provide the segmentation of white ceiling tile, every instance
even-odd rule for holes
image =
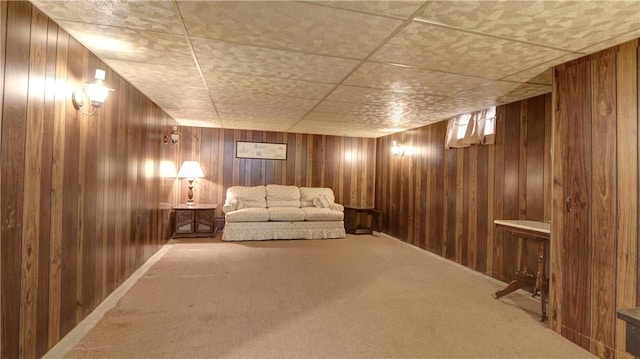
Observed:
[[[97,55],[106,60],[111,59],[149,63],[162,63],[175,64],[181,66],[194,66],[194,61],[187,42],[184,36],[147,31],[134,30],[123,28],[104,26],[63,21],[59,23],[72,35]]]
[[[221,127],[222,125],[218,116],[215,112],[204,111],[200,111],[187,109],[170,109],[166,111],[170,115],[175,119],[181,124],[186,121],[196,121],[211,124],[206,127]]]
[[[592,53],[609,48],[622,43],[636,39],[640,38],[640,29],[635,30],[619,36],[611,38],[605,41],[595,44],[586,47],[580,50],[583,53]],[[640,10],[636,16],[640,17]],[[637,2],[640,4],[640,1]]]
[[[359,63],[354,60],[318,55],[248,46],[235,45],[229,43],[211,40],[193,39],[193,45],[201,67],[206,71],[226,71],[234,73],[253,74],[255,75],[331,83],[338,83]]]
[[[552,47],[575,51],[588,47],[591,43],[604,41],[608,39],[640,28],[640,1],[584,1],[463,1],[439,0],[429,2],[417,18],[432,22],[518,40],[530,42]]]
[[[446,0],[418,1],[223,2],[207,1],[58,0],[54,1],[34,0],[35,4],[126,80],[155,102],[182,125],[296,132],[359,137],[377,137],[387,135],[390,128],[410,129],[461,114],[546,93],[551,90],[551,68],[572,59],[640,37],[640,1],[555,1],[551,0],[509,1]]]
[[[212,96],[219,110],[227,112],[233,112],[242,111],[242,107],[261,109],[266,110],[270,109],[302,111],[306,111],[311,110],[317,104],[316,100],[305,99],[289,97],[260,94],[251,94],[251,103],[247,104],[243,99],[245,98],[244,94],[240,92],[227,92]],[[230,111],[233,107],[237,111]]]
[[[248,74],[214,71],[206,71],[204,75],[210,90],[213,96],[220,95],[227,93],[242,93],[247,96],[252,95],[265,95],[319,100],[325,97],[336,85],[331,84],[309,81],[260,76]]]
[[[315,3],[333,7],[356,10],[360,11],[404,18],[408,18],[418,10],[426,1],[400,1],[396,0],[390,1],[342,1],[313,1]]]
[[[148,64],[136,62],[113,60],[108,60],[105,62],[119,74],[135,85],[139,82],[156,84],[161,87],[178,87],[205,88],[202,78],[196,68],[191,68],[175,66],[168,64],[164,64],[152,63]]]
[[[365,57],[401,24],[401,20],[387,18],[314,5],[309,3],[292,2],[236,1],[220,2],[177,2],[190,36],[219,40],[240,44],[359,59]]]
[[[521,71],[540,63],[550,61],[566,54],[567,52],[506,40],[500,39],[419,23],[412,23],[401,31],[393,38],[383,46],[370,59],[374,61],[403,64],[431,70],[497,79],[507,75]]]
[[[398,66],[369,62],[365,62],[345,80],[345,84],[383,89],[387,89],[399,92],[419,93],[423,93],[435,96],[452,96],[462,91],[478,86],[489,81],[486,78],[466,76],[455,74],[421,69],[403,66]]]
[[[265,106],[261,104],[257,104],[252,102],[247,102],[243,103],[239,102],[232,102],[228,103],[222,102],[216,102],[215,105],[219,112],[224,113],[230,113],[242,115],[251,115],[267,117],[280,117],[289,119],[293,121],[301,118],[309,111],[307,110],[292,109],[290,108],[273,106]]]
[[[377,126],[364,126],[359,123],[357,124],[345,122],[340,123],[334,122],[327,122],[315,120],[308,120],[306,119],[301,121],[291,128],[289,132],[302,133],[320,134],[351,137],[379,137],[388,133],[378,130]]]
[[[163,97],[159,98],[154,98],[157,104],[168,111],[171,110],[185,110],[196,111],[206,113],[215,113],[216,110],[213,105],[211,101],[202,101],[194,100],[186,98],[172,98]]]
[[[216,128],[222,128],[221,122],[212,120],[204,119],[201,120],[196,118],[183,118],[177,117],[171,114],[179,122],[181,126],[193,127]]]
[[[545,85],[529,83],[521,83],[501,81],[494,81],[477,88],[461,93],[458,98],[475,102],[480,99],[492,101],[498,104],[503,104],[513,102],[512,98],[531,98],[542,94],[551,92],[553,86],[549,85]]]
[[[203,87],[190,87],[177,82],[150,82],[136,81],[135,87],[152,99],[161,98],[177,99],[182,98],[198,101],[211,101],[207,88]]]
[[[418,119],[429,119],[429,113],[434,106],[431,102],[428,108],[423,108],[418,104],[410,102],[382,103],[366,103],[360,104],[335,101],[324,101],[319,105],[313,111],[334,114],[346,114],[366,118],[373,118],[384,119],[384,123],[393,126],[400,126],[406,122],[414,121]]]
[[[80,23],[85,23],[114,26],[115,27],[162,32],[184,35],[184,29],[177,15],[172,1],[102,1],[54,0],[32,0],[31,2],[54,18]]]
[[[259,130],[272,131],[287,132],[295,123],[299,121],[299,118],[293,119],[288,117],[276,116],[264,114],[256,115],[220,112],[220,116],[222,123],[225,128],[244,129],[248,127]]]
[[[406,93],[372,88],[351,86],[342,85],[336,88],[326,99],[330,101],[334,101],[347,102],[361,104],[373,103],[384,104],[411,104],[411,106],[416,108],[425,107],[430,103],[436,101],[441,100],[444,96],[435,96],[424,93]]]

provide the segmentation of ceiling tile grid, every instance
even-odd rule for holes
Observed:
[[[589,0],[569,1],[478,1],[439,0],[428,2],[416,18],[430,22],[511,39],[518,40],[571,51],[578,51],[593,44],[640,28],[640,2],[634,0],[612,1],[595,1]]]
[[[31,1],[125,79],[155,102],[182,125],[295,132],[362,137],[377,137],[443,120],[459,114],[550,92],[552,78],[550,68],[575,58],[640,37],[640,0],[593,0],[589,1],[555,0],[508,1],[446,0],[416,1],[232,1],[36,0]]]
[[[318,6],[311,3],[276,1],[221,1],[212,6],[207,2],[180,2],[179,6],[190,36],[224,41],[232,43],[340,57],[360,59],[366,56],[384,39],[401,24],[402,20],[347,11],[328,7]]]
[[[484,78],[467,76],[443,72],[433,71],[416,68],[369,62],[365,62],[344,81],[344,84],[349,85],[362,86],[382,89],[386,89],[398,92],[419,93],[424,93],[436,96],[452,96],[462,91],[479,86],[490,80]]]
[[[144,63],[175,64],[181,66],[194,66],[193,57],[183,35],[178,35],[130,29],[111,26],[87,24],[62,21],[61,25],[82,43],[98,56],[106,60],[123,60]]]
[[[496,79],[521,71],[542,62],[546,62],[564,55],[568,52],[538,46],[450,29],[416,22],[409,25],[384,45],[370,59],[374,61],[404,64],[430,70]]]
[[[214,97],[222,95],[226,93],[242,93],[246,95],[265,95],[297,98],[306,99],[320,100],[330,93],[335,86],[334,84],[324,83],[304,80],[288,79],[247,74],[216,71],[205,71],[204,75],[211,93]]]

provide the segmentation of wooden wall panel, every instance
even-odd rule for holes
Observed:
[[[174,195],[173,179],[169,186],[162,186],[159,171],[161,161],[176,162],[176,151],[164,151],[159,139],[175,122],[130,85],[121,79],[85,48],[29,3],[20,2],[0,2],[1,81],[0,132],[0,293],[0,358],[35,358],[43,355],[168,240],[170,234],[168,217],[171,209],[166,205]],[[116,90],[94,117],[84,116],[71,105],[71,93],[92,77],[96,68],[107,69],[107,80]]]
[[[24,205],[22,199],[22,179],[24,175],[25,139],[27,108],[28,82],[24,75],[29,72],[29,55],[31,8],[28,4],[20,2],[10,2],[7,11],[5,56],[4,99],[0,154],[2,158],[0,170],[1,175],[0,186],[0,217],[2,221],[0,229],[0,259],[2,279],[0,285],[2,296],[1,310],[2,314],[2,349],[0,356],[10,358],[18,357],[20,352],[19,344],[22,337],[20,325],[22,276],[17,274],[21,273],[21,257],[15,253],[22,253],[22,217]]]
[[[178,165],[186,160],[196,160],[200,163],[206,178],[194,182],[194,200],[198,203],[214,203],[219,205],[218,215],[222,216],[221,208],[224,203],[227,188],[236,185],[251,186],[271,184],[331,187],[334,191],[337,203],[358,206],[374,206],[374,191],[376,158],[376,140],[371,138],[356,138],[302,134],[280,133],[275,132],[208,128],[185,127],[180,129],[183,139],[175,148],[178,158]],[[276,142],[288,144],[287,160],[270,160],[235,158],[236,141]],[[184,181],[176,181],[176,191],[178,195],[178,203],[186,202],[187,186]]]
[[[497,218],[542,220],[544,206],[550,206],[551,195],[543,192],[552,188],[542,184],[545,174],[545,164],[550,165],[550,150],[543,148],[551,131],[548,106],[552,98],[549,94],[497,108],[496,144],[447,150],[444,145],[447,123],[443,122],[377,139],[376,205],[383,213],[382,232],[504,281],[510,281],[518,265],[518,240],[509,234],[493,230],[493,220]],[[395,156],[389,151],[393,140],[411,150],[403,156]],[[529,209],[533,212],[529,218]],[[530,176],[534,179],[528,182]]]
[[[640,101],[638,91],[638,40],[630,42],[556,67],[554,79],[554,160],[553,219],[551,268],[552,288],[550,301],[552,309],[551,328],[602,358],[629,357],[625,350],[625,324],[615,316],[618,309],[638,306],[638,171],[640,159],[638,152],[638,110]],[[567,211],[565,199],[571,195],[571,212]]]
[[[615,281],[615,249],[617,233],[616,213],[613,209],[617,208],[617,181],[615,177],[616,167],[616,85],[615,81],[616,71],[616,62],[615,53],[594,60],[591,67],[592,89],[593,100],[591,104],[592,122],[591,140],[592,144],[592,211],[591,215],[593,242],[593,262],[598,264],[599,269],[592,272],[591,311],[591,336],[590,351],[603,358],[612,358],[614,345],[615,307],[615,291],[606,289]]]
[[[638,151],[638,108],[640,101],[634,100],[639,98],[638,89],[638,78],[640,74],[638,70],[638,49],[635,42],[624,46],[617,56],[616,87],[617,98],[616,104],[617,130],[616,128],[617,146],[616,173],[618,193],[617,203],[618,223],[615,277],[616,287],[615,291],[616,309],[636,307],[638,283],[638,198],[636,194],[638,188],[638,161],[628,159],[640,159],[640,155]],[[615,348],[625,348],[627,338],[623,335],[615,335]],[[615,333],[623,333],[626,329],[626,323],[617,319]],[[619,358],[632,358],[630,354],[623,354],[620,349],[617,354]],[[629,76],[635,72],[638,76]]]

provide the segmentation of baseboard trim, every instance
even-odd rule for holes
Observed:
[[[169,251],[175,242],[171,240],[162,247],[116,289],[100,304],[86,317],[42,357],[45,359],[55,359],[65,357],[70,350],[98,323],[109,310],[111,310],[128,291],[148,270],[153,265]]]

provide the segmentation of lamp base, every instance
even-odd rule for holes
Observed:
[[[194,179],[188,179],[188,184],[189,182],[188,189],[188,200],[186,204],[188,206],[194,206],[195,204],[193,200],[193,183]]]

